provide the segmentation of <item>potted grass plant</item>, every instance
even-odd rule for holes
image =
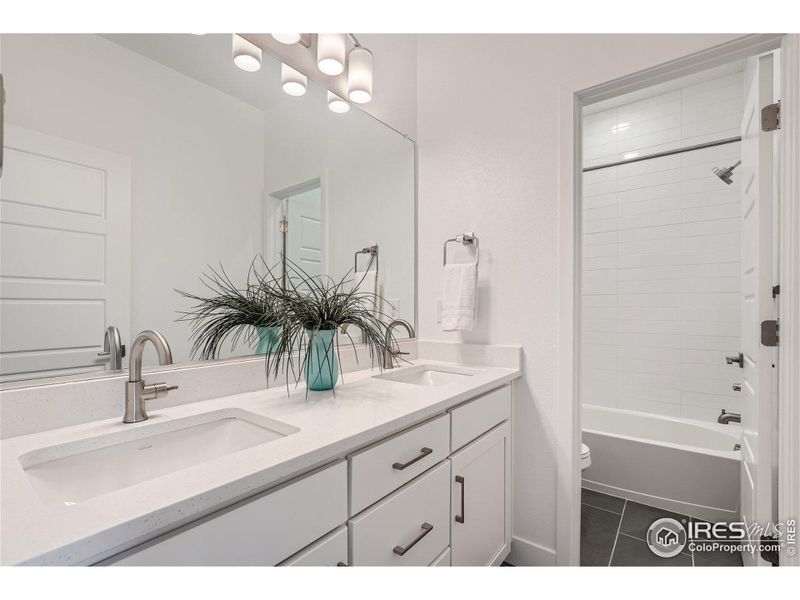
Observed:
[[[277,350],[283,321],[280,298],[273,295],[265,284],[269,281],[257,270],[258,259],[254,259],[250,266],[244,286],[237,286],[220,265],[220,271],[210,268],[210,273],[201,275],[201,281],[211,293],[208,297],[177,290],[179,294],[195,303],[190,309],[180,312],[179,321],[187,321],[191,323],[192,356],[207,360],[218,358],[226,342],[230,342],[231,351],[242,341],[255,349],[255,353],[268,355]],[[261,259],[264,270],[270,272]]]
[[[338,281],[326,276],[311,276],[291,261],[287,261],[286,285],[278,285],[274,275],[271,282],[262,282],[281,307],[281,331],[274,352],[266,357],[268,375],[278,377],[282,369],[288,378],[293,373],[296,382],[303,376],[309,390],[329,390],[335,387],[341,371],[339,358],[340,342],[352,345],[358,361],[356,343],[348,332],[348,328],[357,328],[360,333],[360,341],[369,355],[372,366],[384,367],[386,326],[383,321],[384,315],[374,308],[380,305],[374,293],[360,292],[348,274]]]

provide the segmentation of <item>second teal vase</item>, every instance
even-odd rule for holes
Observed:
[[[307,355],[304,373],[308,389],[318,391],[329,390],[334,388],[338,380],[339,372],[339,366],[334,337],[335,330],[320,330],[316,331],[307,331],[308,339]]]
[[[256,327],[259,339],[259,340],[256,350],[256,355],[264,355],[268,353],[272,354],[279,348],[281,330],[280,327],[269,326],[267,327]]]

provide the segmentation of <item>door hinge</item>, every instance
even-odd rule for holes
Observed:
[[[780,294],[780,284],[773,286],[772,291],[772,297],[775,298]]]
[[[772,566],[779,566],[779,558],[780,556],[778,538],[776,535],[766,535],[766,534],[761,537],[760,543],[762,548],[760,552],[762,560],[771,563]]]
[[[761,111],[761,125],[762,131],[767,132],[774,131],[780,128],[780,101],[763,107]]]
[[[766,320],[761,322],[761,344],[764,346],[771,347],[778,346],[779,340],[779,329],[777,320]]]
[[[288,220],[284,219],[279,222],[279,233],[287,233],[289,225]]]

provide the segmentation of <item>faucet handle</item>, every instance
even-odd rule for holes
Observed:
[[[174,385],[170,386],[165,383],[156,383],[147,386],[151,391],[151,396],[147,399],[157,399],[166,396],[171,391],[178,389],[179,387],[178,385]]]

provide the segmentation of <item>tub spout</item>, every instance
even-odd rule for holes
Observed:
[[[731,422],[741,423],[741,414],[737,413],[726,412],[723,408],[717,420],[721,424],[728,424]]]

